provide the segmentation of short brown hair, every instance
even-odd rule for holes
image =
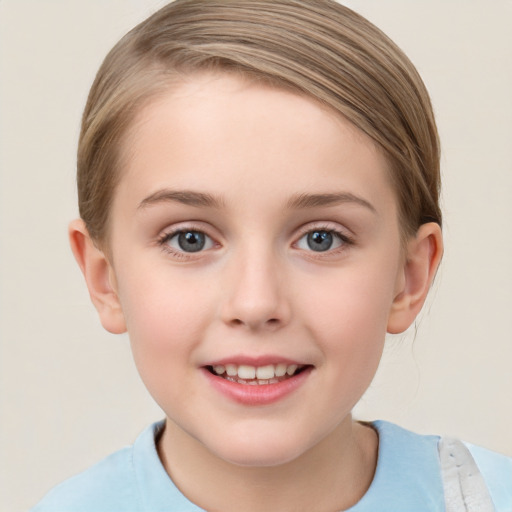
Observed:
[[[414,234],[421,224],[432,221],[441,225],[440,194],[440,160],[438,136],[431,104],[426,88],[412,63],[392,41],[365,18],[332,0],[176,0],[161,9],[125,35],[106,57],[92,86],[83,116],[78,152],[78,189],[80,214],[94,240],[103,243],[107,235],[109,210],[119,176],[121,142],[134,117],[149,100],[169,87],[169,83],[180,74],[204,70],[234,71],[279,87],[289,88],[312,97],[342,115],[374,140],[382,149],[390,164],[391,178],[397,194],[402,231],[406,236]]]

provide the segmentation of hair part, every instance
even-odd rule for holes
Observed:
[[[78,152],[77,176],[80,214],[96,244],[103,244],[108,237],[109,212],[121,171],[121,148],[123,140],[137,113],[150,101],[181,77],[203,71],[235,72],[271,85],[308,95],[338,113],[374,140],[388,159],[391,179],[397,196],[401,229],[404,237],[412,236],[426,222],[442,223],[439,201],[440,191],[440,149],[433,111],[427,90],[413,64],[391,40],[365,18],[332,0],[176,0],[161,9],[125,35],[105,58],[91,89],[83,116]]]

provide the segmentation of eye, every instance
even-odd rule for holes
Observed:
[[[161,241],[162,245],[166,245],[174,250],[178,252],[193,253],[212,248],[214,244],[213,240],[204,233],[196,230],[184,230],[166,235],[164,239]]]
[[[341,235],[341,234],[331,230],[316,229],[309,232],[302,236],[297,243],[297,248],[305,250],[309,250],[317,252],[325,252],[339,247],[348,241],[345,236]]]

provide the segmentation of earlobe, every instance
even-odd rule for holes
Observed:
[[[106,330],[115,334],[126,332],[126,327],[124,317],[116,288],[114,272],[112,266],[104,252],[97,247],[92,240],[84,223],[80,218],[70,223],[68,231],[71,248],[77,262],[85,278],[91,299],[99,315],[101,323]]]
[[[436,223],[426,223],[420,227],[415,237],[410,240],[407,246],[407,252],[402,272],[399,278],[400,284],[392,305],[388,321],[387,329],[389,333],[395,334],[403,332],[410,326],[422,308],[442,257],[443,249],[442,234],[440,226]]]

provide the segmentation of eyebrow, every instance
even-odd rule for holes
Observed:
[[[377,213],[377,211],[371,203],[364,199],[351,193],[344,192],[342,193],[308,194],[299,194],[291,198],[288,202],[288,207],[291,209],[301,209],[328,206],[334,206],[346,203],[354,203],[369,209],[372,213]]]
[[[199,207],[204,207],[220,209],[224,206],[224,201],[220,198],[207,193],[185,190],[181,190],[177,191],[168,189],[162,189],[144,198],[139,205],[137,209],[142,209],[156,204],[168,202],[176,202],[190,206]],[[351,193],[344,192],[338,193],[309,194],[305,193],[294,195],[287,203],[288,209],[304,209],[327,206],[334,206],[346,203],[354,203],[362,206],[374,213],[378,213],[371,203],[364,199]]]
[[[180,191],[175,191],[168,189],[164,189],[156,192],[143,199],[137,209],[142,209],[159,203],[168,202],[176,202],[191,206],[200,207],[221,208],[224,204],[223,200],[209,194],[200,192],[184,190]]]

